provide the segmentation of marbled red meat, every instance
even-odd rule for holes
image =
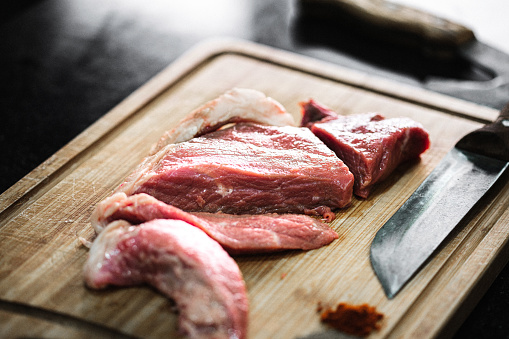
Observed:
[[[179,311],[179,331],[191,338],[220,338],[237,339],[246,337],[248,318],[248,302],[245,285],[240,271],[236,263],[217,242],[213,240],[202,231],[180,220],[164,220],[158,219],[134,227],[125,221],[116,221],[112,223],[101,232],[91,247],[84,272],[86,284],[91,288],[98,289],[111,285],[120,286],[130,286],[144,284],[152,285],[163,294],[175,301]]]
[[[418,157],[429,148],[430,143],[428,134],[422,125],[408,118],[397,118],[385,119],[381,115],[374,113],[357,114],[345,116],[339,116],[328,108],[313,101],[302,104],[303,116],[303,121],[310,129],[318,137],[346,164],[355,177],[354,192],[357,196],[364,198],[368,197],[374,185],[388,177],[394,170],[401,163]],[[312,120],[320,117],[324,119],[313,124]]]
[[[307,128],[266,126],[240,122],[232,127],[220,130],[177,144],[169,144],[152,156],[147,157],[116,191],[131,195],[139,193],[146,193],[166,203],[186,211],[219,212],[234,214],[290,213],[302,213],[325,206],[331,209],[345,207],[350,203],[353,189],[353,176],[343,162],[315,136]]]
[[[123,193],[117,193],[98,204],[92,216],[91,222],[98,234],[110,223],[116,220],[125,220],[133,224],[141,223],[155,219],[172,219],[181,220],[201,229],[212,238],[217,241],[231,254],[236,254],[270,252],[293,249],[309,250],[318,248],[328,244],[338,237],[337,233],[325,224],[313,218],[303,215],[289,214],[279,215],[275,214],[253,215],[232,215],[220,213],[188,213],[160,201],[146,194],[138,194],[131,196],[127,196]]]

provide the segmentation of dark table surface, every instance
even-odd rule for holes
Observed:
[[[429,77],[453,78],[459,81],[478,76],[456,65],[436,63],[404,49],[379,42],[350,29],[330,23],[308,20],[299,15],[293,0],[190,0],[186,1],[94,0],[52,0],[24,1],[20,0],[0,13],[0,108],[2,116],[0,127],[1,154],[0,159],[0,193],[11,186],[187,50],[207,38],[222,36],[240,38],[307,55],[414,86],[425,87]],[[456,334],[456,338],[509,338],[509,265],[506,266]],[[474,13],[475,25],[490,23],[499,12],[509,8],[505,1],[501,0],[492,12]],[[509,50],[509,39],[504,35],[491,34],[494,43]],[[450,0],[436,1],[446,5]]]

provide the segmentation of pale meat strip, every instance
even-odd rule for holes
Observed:
[[[293,118],[280,103],[257,90],[240,88],[234,88],[214,99],[197,108],[180,121],[174,128],[164,133],[160,140],[151,148],[150,155],[154,154],[166,145],[183,142],[217,129],[229,123],[244,122],[253,122],[270,125],[280,126],[295,125],[295,122]]]
[[[232,215],[221,213],[187,213],[173,206],[164,203],[146,194],[138,194],[131,196],[127,196],[123,193],[117,193],[99,203],[92,215],[91,223],[98,234],[111,222],[117,220],[125,220],[133,224],[141,223],[155,219],[172,219],[181,220],[201,229],[218,242],[231,254],[260,253],[294,249],[308,250],[319,248],[328,244],[339,237],[329,226],[309,216],[288,214],[280,215],[275,214],[257,215]]]

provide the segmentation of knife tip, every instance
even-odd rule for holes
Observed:
[[[388,267],[384,266],[383,261],[377,260],[378,256],[374,255],[372,246],[370,253],[370,261],[374,272],[376,276],[381,284],[383,290],[388,299],[393,299],[397,294],[401,290],[402,285],[397,281],[396,276],[386,272],[392,272]]]

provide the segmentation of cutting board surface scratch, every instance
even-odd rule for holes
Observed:
[[[97,203],[108,195],[139,163],[162,134],[193,109],[233,87],[255,88],[280,102],[300,121],[300,102],[312,98],[343,114],[378,112],[387,117],[406,116],[422,123],[430,134],[432,145],[419,161],[401,166],[365,200],[354,198],[352,205],[339,211],[331,226],[339,233],[339,239],[319,250],[235,257],[246,282],[250,299],[249,338],[294,338],[329,330],[319,320],[317,305],[334,306],[341,302],[372,305],[385,315],[381,330],[372,334],[372,338],[399,337],[417,338],[451,334],[469,310],[467,300],[478,298],[489,285],[488,277],[505,265],[509,229],[509,187],[503,182],[483,200],[475,216],[459,227],[420,273],[392,300],[387,299],[369,264],[369,246],[376,232],[405,201],[461,136],[496,117],[496,111],[440,95],[404,86],[303,57],[251,43],[226,41],[207,43],[192,50],[134,93],[52,157],[3,194],[0,199],[0,336],[84,337],[122,335],[148,338],[177,337],[176,319],[171,302],[149,287],[113,288],[102,291],[92,291],[83,285],[82,271],[88,252],[80,238],[92,241],[95,235],[89,223],[90,214]]]

